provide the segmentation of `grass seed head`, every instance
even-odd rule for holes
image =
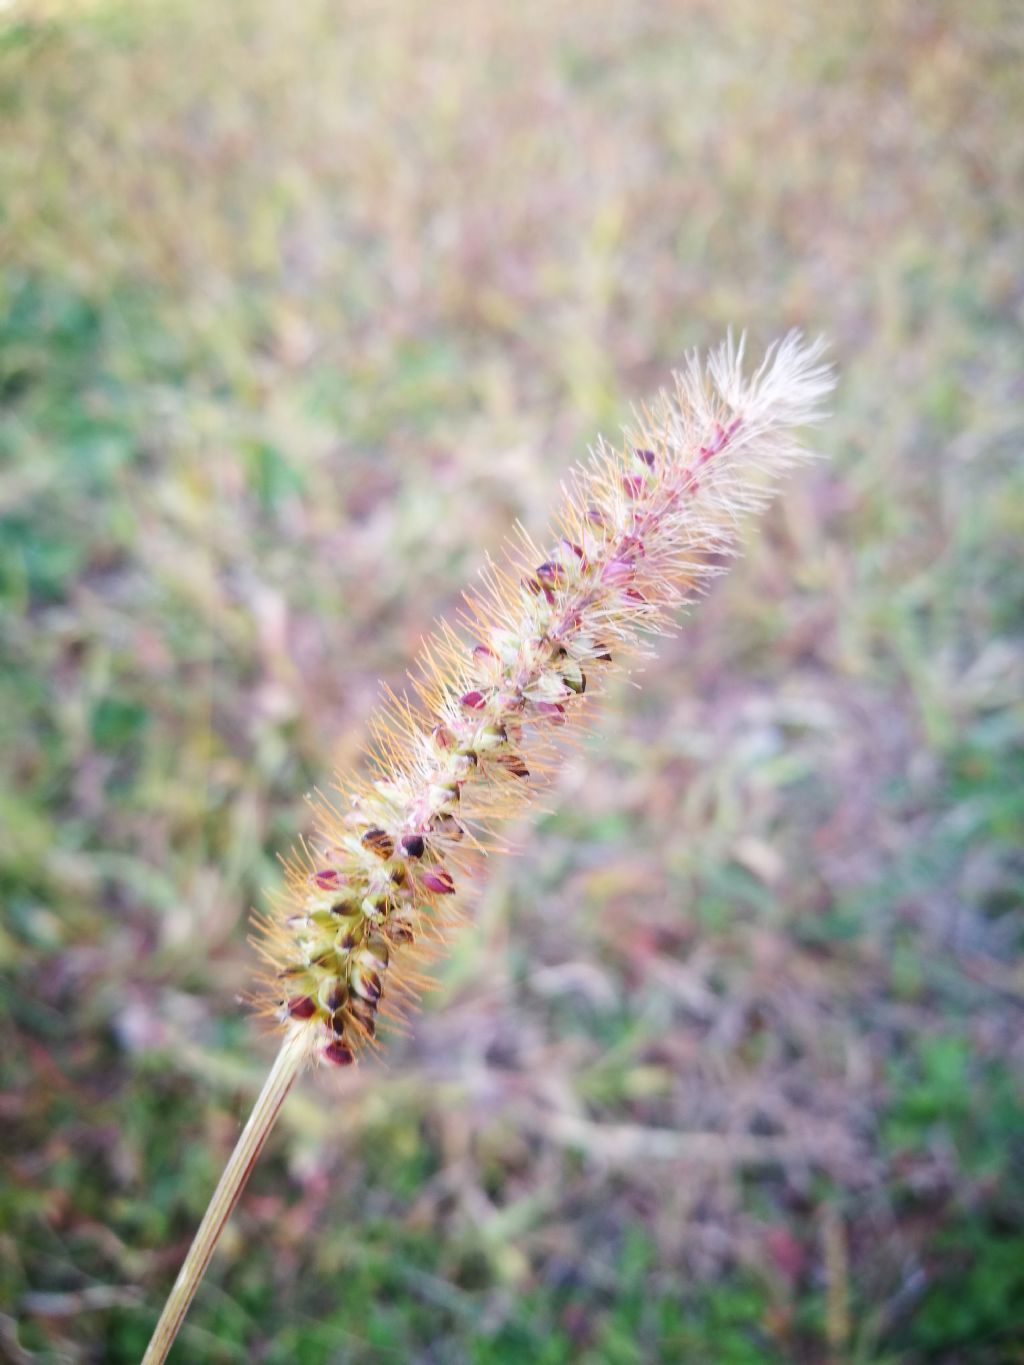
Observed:
[[[469,593],[456,630],[443,623],[423,647],[413,681],[415,703],[389,694],[373,726],[372,779],[339,781],[342,807],[317,797],[318,839],[298,849],[286,863],[289,890],[280,912],[260,922],[260,949],[269,968],[263,980],[263,1004],[276,1018],[317,1031],[319,1057],[328,1064],[347,1065],[376,1038],[378,1015],[400,1016],[424,983],[417,964],[445,940],[454,921],[451,900],[493,841],[496,824],[522,808],[548,776],[560,750],[553,737],[582,716],[589,696],[608,670],[641,651],[644,638],[667,630],[673,614],[699,594],[735,547],[744,518],[763,509],[783,473],[807,454],[792,430],[815,419],[834,382],[820,343],[808,345],[793,333],[770,350],[751,379],[743,376],[743,343],[730,338],[703,363],[692,354],[669,391],[638,412],[619,449],[600,441],[588,463],[574,470],[546,552],[519,531],[502,564],[488,564],[481,590]]]

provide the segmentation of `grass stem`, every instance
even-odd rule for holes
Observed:
[[[288,1033],[222,1175],[160,1317],[143,1359],[142,1365],[161,1365],[166,1359],[217,1245],[223,1230],[241,1194],[292,1085],[309,1059],[309,1029],[295,1028]]]

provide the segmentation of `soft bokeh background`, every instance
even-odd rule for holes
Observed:
[[[540,530],[562,468],[666,376],[686,348],[746,325],[757,349],[791,324],[830,335],[842,376],[819,465],[795,480],[733,572],[635,688],[621,685],[538,826],[494,874],[412,1034],[357,1074],[305,1082],[290,1103],[174,1353],[177,1362],[467,1362],[1006,1362],[1024,1359],[1023,694],[1024,24],[1015,3],[525,0],[505,6],[451,0],[172,0],[168,3],[8,4],[0,19],[3,423],[0,450],[0,860],[3,982],[0,1357],[15,1362],[135,1362],[272,1051],[237,1001],[254,970],[246,917],[277,879],[276,856],[305,824],[304,791],[356,755],[380,677],[399,685],[419,637],[517,517]]]

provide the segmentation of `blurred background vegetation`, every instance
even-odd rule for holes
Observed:
[[[356,1074],[308,1081],[292,1098],[174,1353],[178,1362],[727,1362],[1004,1362],[1024,1360],[1023,840],[1024,370],[1024,24],[1012,0],[856,0],[458,3],[403,0],[9,3],[1,16],[0,849],[3,1078],[0,1201],[0,1358],[14,1362],[135,1362],[271,1054],[238,1000],[254,969],[246,918],[277,880],[276,856],[305,824],[304,791],[356,757],[380,676],[399,686],[418,639],[517,517],[540,530],[562,468],[664,378],[686,349],[744,325],[758,348],[791,324],[831,336],[842,377],[819,465],[797,478],[740,563],[635,688],[622,684],[519,857],[499,865],[412,1033]]]

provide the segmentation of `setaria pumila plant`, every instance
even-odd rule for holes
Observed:
[[[584,719],[605,678],[645,652],[737,552],[744,523],[765,508],[787,469],[809,456],[795,430],[817,420],[834,380],[821,341],[808,345],[795,333],[770,348],[755,374],[743,377],[743,344],[729,339],[703,362],[690,354],[671,389],[640,410],[617,447],[600,441],[589,460],[570,471],[552,530],[540,548],[519,528],[501,563],[489,562],[452,626],[443,623],[422,647],[409,699],[388,692],[371,725],[372,740],[366,774],[338,778],[336,800],[315,796],[316,833],[287,859],[287,889],[272,912],[258,920],[258,946],[264,964],[256,999],[282,1030],[281,1050],[216,1191],[147,1350],[144,1365],[164,1361],[228,1218],[294,1080],[307,1065],[347,1066],[378,1044],[378,1025],[401,1017],[427,982],[422,969],[451,935],[459,891],[476,878],[483,858],[496,848],[501,822],[521,811],[556,769],[566,735]]]

